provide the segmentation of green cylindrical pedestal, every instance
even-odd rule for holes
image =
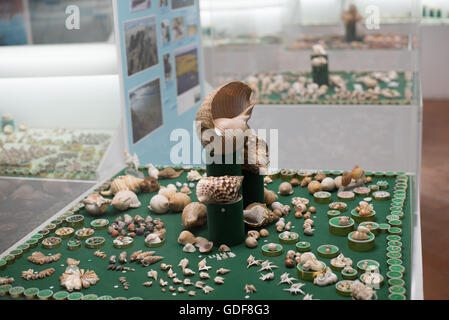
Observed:
[[[329,74],[328,67],[328,63],[318,66],[312,66],[312,74],[314,83],[318,84],[319,86],[324,85],[328,85]],[[315,55],[311,55],[311,59],[318,57],[324,57],[328,62],[328,56],[326,55],[319,55],[313,54]]]
[[[241,197],[237,202],[221,204],[211,203],[207,203],[207,222],[209,234],[209,240],[213,241],[216,246],[223,244],[230,246],[239,244],[243,242],[245,238],[244,222],[243,217],[243,200]]]
[[[237,153],[233,153],[232,155],[221,155],[221,163],[212,162],[212,155],[207,155],[207,163],[206,168],[207,176],[212,176],[216,177],[228,175],[229,176],[242,176],[242,171],[240,161],[237,161]],[[229,160],[232,158],[232,161]]]
[[[356,23],[355,22],[351,22],[345,25],[345,38],[346,42],[350,42],[357,41]]]
[[[243,205],[245,209],[249,204],[256,202],[260,203],[264,203],[264,175],[255,174],[251,172],[246,170],[241,170],[244,177],[242,184]]]

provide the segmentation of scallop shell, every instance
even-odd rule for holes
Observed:
[[[107,196],[115,195],[116,194],[120,191],[127,190],[134,192],[139,188],[141,183],[144,179],[137,178],[131,175],[126,175],[124,176],[120,176],[114,179],[111,184],[110,189],[107,191],[102,191],[101,194]]]
[[[182,215],[182,222],[185,228],[197,227],[198,226],[204,225],[207,221],[207,208],[204,204],[197,202],[192,202],[187,205],[183,210]]]
[[[270,222],[269,215],[270,217],[270,211],[265,204],[257,203],[252,203],[245,209],[243,214],[244,218],[244,222],[251,227],[259,227],[265,225]]]
[[[129,208],[137,208],[141,206],[141,204],[138,199],[135,193],[129,190],[122,190],[115,194],[114,198],[112,200],[111,204],[117,209],[123,211],[128,209]]]
[[[100,194],[95,193],[91,194],[82,202],[85,204],[85,209],[89,214],[94,215],[100,215],[104,213],[107,209],[112,200],[103,198]]]
[[[161,214],[166,213],[169,209],[169,202],[167,198],[164,196],[159,194],[154,196],[153,196],[148,207],[153,212]]]
[[[239,190],[241,186],[243,180],[243,176],[223,176],[221,177],[210,177],[202,178],[197,184],[196,191],[197,197],[200,202],[209,203],[227,203],[237,201],[239,197]]]
[[[170,198],[169,203],[169,209],[174,212],[181,212],[191,201],[190,197],[186,194],[184,193],[178,192]]]

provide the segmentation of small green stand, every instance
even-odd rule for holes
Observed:
[[[240,196],[240,199],[233,203],[207,203],[207,222],[209,234],[209,239],[214,242],[214,244],[218,246],[224,244],[230,246],[239,244],[243,242],[245,238],[245,233],[243,215],[243,200]]]
[[[329,56],[325,55],[312,54],[310,59],[313,59],[317,57],[323,57],[326,59],[327,63],[323,65],[319,66],[312,66],[312,71],[313,79],[314,83],[318,84],[319,86],[324,85],[328,85],[329,74],[328,65],[328,57]]]
[[[216,177],[228,175],[229,176],[242,176],[242,172],[241,165],[237,158],[238,154],[233,152],[232,157],[232,163],[226,163],[227,157],[231,160],[231,155],[221,155],[221,163],[216,163],[212,161],[213,155],[207,153],[207,163],[206,168],[207,176],[212,176]]]
[[[249,204],[256,202],[264,204],[264,176],[262,175],[256,174],[246,170],[242,170],[244,178],[242,183],[243,205],[245,209]]]

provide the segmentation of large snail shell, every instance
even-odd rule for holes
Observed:
[[[200,125],[200,131],[201,135],[199,138],[204,148],[210,144],[212,140],[216,141],[220,139],[222,148],[217,148],[214,152],[224,154],[225,139],[221,136],[225,128],[234,129],[239,128],[245,131],[248,127],[246,123],[251,115],[252,107],[250,103],[250,98],[252,91],[250,87],[244,83],[236,81],[224,85],[213,91],[205,98],[198,111],[196,116],[196,120]],[[208,129],[216,129],[217,133],[212,137],[206,137],[202,134]]]
[[[129,208],[136,208],[140,207],[141,204],[138,199],[135,193],[129,190],[124,190],[117,192],[113,199],[111,204],[117,209],[123,211],[128,209]]]
[[[139,190],[140,185],[143,180],[144,179],[137,178],[131,175],[126,175],[124,176],[120,176],[114,179],[111,185],[109,190],[101,192],[102,195],[109,196],[117,194],[119,191],[128,190],[135,192],[138,188]]]
[[[243,176],[224,176],[220,177],[206,177],[201,179],[197,184],[196,191],[197,197],[200,202],[209,203],[222,203],[233,202],[237,200],[239,196],[239,190],[241,186],[243,180]]]
[[[244,211],[244,222],[251,227],[260,227],[270,222],[269,215],[270,217],[270,211],[265,204],[257,203],[253,203],[249,205],[248,205]]]
[[[111,201],[110,199],[106,199],[101,196],[100,194],[95,193],[91,194],[82,202],[85,204],[85,209],[89,214],[94,215],[100,215],[104,213],[107,209]]]
[[[168,199],[164,196],[160,194],[153,196],[150,201],[150,205],[148,207],[150,210],[156,213],[162,214],[167,212],[169,208],[169,203]]]
[[[178,192],[172,196],[169,201],[169,209],[174,212],[179,212],[183,211],[184,207],[190,203],[191,201],[190,197],[186,194],[184,193]]]
[[[207,209],[205,205],[199,202],[193,202],[186,205],[182,213],[182,222],[185,228],[197,227],[198,226],[204,225],[207,221]]]

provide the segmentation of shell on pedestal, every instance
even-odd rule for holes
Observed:
[[[201,179],[197,184],[196,191],[197,197],[200,202],[207,203],[228,203],[233,202],[238,200],[239,196],[239,190],[241,186],[243,180],[243,176],[224,176],[220,177],[206,177]]]

